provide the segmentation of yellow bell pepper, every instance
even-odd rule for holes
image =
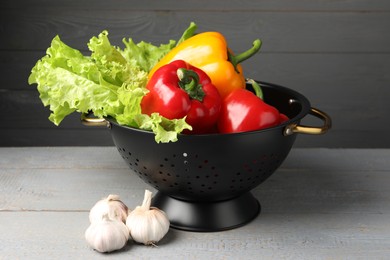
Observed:
[[[183,60],[192,65],[199,68],[208,74],[212,81],[212,82],[217,88],[221,96],[224,97],[235,89],[244,88],[246,85],[242,67],[239,63],[251,57],[260,49],[261,43],[260,39],[254,40],[252,48],[238,55],[233,55],[231,51],[228,47],[227,42],[223,35],[217,32],[205,32],[196,35],[182,42],[173,49],[157,63],[149,73],[149,80],[157,69],[175,60]]]

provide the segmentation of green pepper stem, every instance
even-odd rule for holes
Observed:
[[[197,29],[197,25],[193,22],[191,22],[189,26],[183,33],[181,37],[178,41],[176,45],[176,46],[180,44],[184,41],[190,38],[195,35],[195,33]]]
[[[254,89],[255,93],[255,95],[261,99],[264,99],[263,92],[260,86],[255,80],[251,79],[247,79],[247,82],[251,84],[253,89]]]
[[[259,40],[261,39],[257,39],[253,42],[253,46],[249,49],[248,50],[236,55],[231,54],[228,50],[228,59],[233,65],[236,71],[238,72],[237,67],[238,64],[248,59],[258,52],[259,51],[262,44],[263,43]]]
[[[179,68],[176,72],[179,80],[178,84],[189,96],[191,99],[195,99],[200,101],[201,102],[202,102],[205,95],[201,84],[199,84],[199,76],[195,71],[183,68]]]

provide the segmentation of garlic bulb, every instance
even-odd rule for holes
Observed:
[[[87,229],[85,233],[85,238],[89,245],[94,249],[100,252],[109,252],[121,249],[127,244],[130,235],[127,226],[122,222],[115,219],[110,219],[106,213],[100,221],[92,223]]]
[[[130,235],[134,241],[148,245],[153,245],[162,239],[168,231],[170,223],[164,211],[151,207],[152,192],[146,190],[143,202],[141,206],[137,206],[127,217],[126,224],[130,231]]]
[[[93,223],[99,221],[101,221],[103,216],[108,213],[108,217],[112,219],[116,219],[122,222],[125,222],[128,214],[128,207],[121,201],[119,196],[117,195],[110,194],[108,197],[103,199],[99,201],[94,205],[90,211],[89,216],[90,222]]]

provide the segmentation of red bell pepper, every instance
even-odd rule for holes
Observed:
[[[218,129],[220,133],[231,133],[251,131],[277,126],[288,118],[284,115],[279,113],[279,111],[274,107],[265,103],[262,99],[262,93],[260,88],[255,81],[251,81],[256,94],[246,89],[238,89],[233,91],[223,99],[222,104],[220,117],[218,123]]]
[[[212,84],[210,79],[206,73],[199,69],[181,60],[176,60],[159,68],[148,82],[146,87],[149,91],[143,98],[141,102],[142,113],[149,115],[156,112],[169,119],[180,119],[186,117],[186,121],[194,129],[189,133],[196,134],[210,133],[215,128],[219,115],[222,100],[216,87]]]

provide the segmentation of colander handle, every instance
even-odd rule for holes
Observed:
[[[80,118],[83,125],[88,126],[104,126],[109,128],[110,126],[110,125],[109,121],[108,121],[103,118],[93,118],[88,116],[88,114],[84,113],[82,113]]]
[[[331,127],[332,125],[331,117],[324,112],[320,110],[315,108],[311,108],[310,112],[308,113],[320,119],[324,122],[323,126],[318,127],[301,125],[294,123],[287,126],[286,127],[283,134],[287,136],[295,133],[310,134],[317,135],[326,133]]]

